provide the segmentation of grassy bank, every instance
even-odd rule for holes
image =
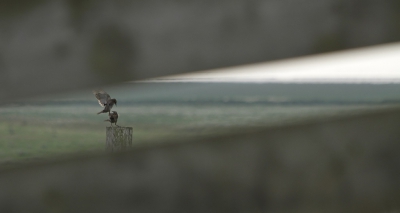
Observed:
[[[306,85],[296,84],[292,85],[276,84],[204,84],[187,83],[178,84],[127,84],[117,87],[104,89],[113,97],[118,98],[118,105],[112,109],[119,113],[118,125],[133,127],[133,144],[148,144],[170,140],[190,138],[214,134],[222,134],[246,128],[282,125],[309,120],[348,115],[398,105],[400,98],[400,85]],[[96,115],[101,109],[90,90],[54,97],[35,98],[16,102],[7,106],[0,107],[0,162],[27,161],[64,154],[97,150],[104,150],[105,138],[105,127],[110,125],[103,121],[108,118],[106,114]]]

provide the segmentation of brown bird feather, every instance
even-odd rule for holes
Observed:
[[[101,111],[96,114],[111,112],[110,111],[114,105],[114,104],[117,105],[117,100],[115,99],[111,99],[110,95],[104,91],[100,90],[94,90],[93,93],[98,101],[99,105],[105,108]]]

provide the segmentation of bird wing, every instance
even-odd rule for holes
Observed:
[[[100,106],[105,107],[107,103],[111,98],[109,94],[101,90],[98,91],[94,90],[93,93],[98,101],[98,104],[99,102]]]

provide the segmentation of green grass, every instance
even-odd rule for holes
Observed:
[[[10,123],[0,122],[0,133],[2,136],[0,144],[0,162],[17,159],[23,159],[35,157],[36,158],[63,153],[101,149],[104,147],[104,138],[101,131],[90,131],[83,129],[75,128],[77,129],[54,127],[50,125],[32,125],[21,123]]]
[[[120,115],[118,125],[133,127],[133,138],[134,144],[152,143],[165,140],[177,138],[181,139],[207,135],[227,133],[233,129],[263,126],[271,126],[282,125],[308,119],[316,119],[345,114],[357,113],[377,108],[361,105],[337,106],[333,105],[313,106],[273,106],[262,104],[211,104],[205,105],[183,104],[140,104],[130,106],[116,107]],[[8,107],[0,109],[0,162],[7,162],[15,160],[25,160],[78,152],[98,150],[104,150],[105,142],[105,127],[110,124],[102,121],[107,118],[107,114],[95,115],[99,108],[98,106],[79,105],[59,106],[50,105],[32,106]]]
[[[127,84],[122,87],[111,89],[106,89],[112,97],[118,98],[118,106],[112,109],[119,112],[118,125],[133,127],[133,144],[146,144],[216,134],[223,134],[243,128],[283,125],[306,120],[319,119],[363,112],[394,105],[383,105],[388,100],[396,100],[389,103],[397,103],[399,86],[395,85],[382,86],[354,85],[335,86],[331,85],[263,85],[253,84],[249,85],[211,84],[143,84],[139,85]],[[105,127],[110,124],[103,121],[108,118],[107,114],[95,115],[101,110],[90,90],[76,94],[56,98],[52,97],[41,99],[29,100],[0,108],[0,163],[18,161],[27,161],[65,154],[105,149]],[[367,88],[369,93],[363,93]]]

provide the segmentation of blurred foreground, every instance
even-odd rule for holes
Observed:
[[[82,213],[93,212],[100,213],[117,212],[121,213],[136,212],[191,212],[195,213],[244,212],[273,212],[298,213],[321,212],[334,213],[339,212],[382,213],[400,211],[400,197],[399,174],[400,159],[398,154],[400,137],[398,129],[400,122],[400,110],[398,108],[342,117],[334,117],[277,127],[257,127],[241,128],[227,135],[200,137],[193,138],[189,141],[179,139],[155,146],[137,147],[130,151],[111,154],[94,153],[83,155],[74,155],[64,159],[49,159],[45,162],[33,164],[25,164],[21,167],[0,171],[0,212],[65,212]]]

